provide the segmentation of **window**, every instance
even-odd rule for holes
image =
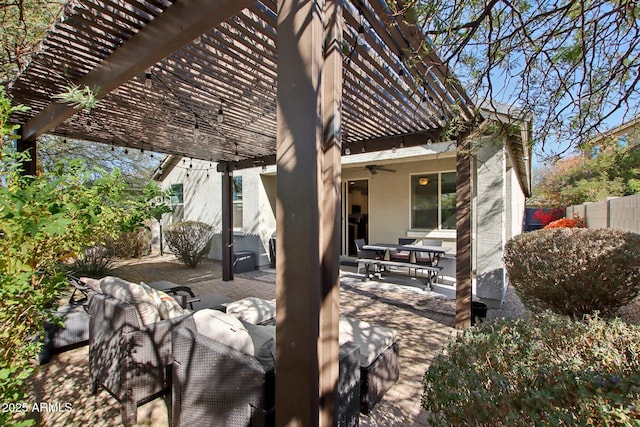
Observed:
[[[184,201],[183,184],[179,183],[181,184],[172,184],[171,187],[171,204],[175,206],[176,205],[183,205]]]
[[[455,229],[456,215],[456,183],[455,172],[449,172],[445,173],[439,173],[415,175],[411,177],[411,227],[417,229]]]
[[[242,177],[238,176],[233,178],[233,191],[232,195],[233,205],[233,229],[243,229],[243,202],[242,181]]]

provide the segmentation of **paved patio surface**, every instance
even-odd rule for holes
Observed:
[[[388,280],[365,281],[349,267],[341,270],[341,290],[340,295],[341,313],[376,324],[388,326],[397,329],[400,345],[400,379],[368,416],[361,415],[360,426],[428,426],[426,415],[421,409],[422,377],[433,358],[454,334],[454,304],[416,286],[417,280],[395,276]],[[94,396],[89,393],[88,364],[88,345],[54,356],[49,364],[41,366],[33,383],[34,390],[30,407],[35,402],[44,402],[55,407],[71,403],[69,411],[47,410],[28,414],[43,426],[121,426],[119,404],[104,389]],[[234,282],[222,282],[220,263],[206,261],[194,269],[182,266],[171,256],[150,256],[140,260],[129,261],[120,266],[113,274],[132,281],[168,280],[190,286],[196,295],[219,293],[235,299],[252,296],[270,299],[275,297],[275,273],[271,270],[262,270],[235,275]],[[164,400],[160,398],[138,407],[138,426],[167,426],[167,408]]]

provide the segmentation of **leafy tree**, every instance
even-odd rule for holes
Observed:
[[[546,207],[560,207],[598,201],[610,197],[631,195],[640,193],[640,150],[638,146],[615,146],[608,150],[604,151],[592,158],[577,156],[567,158],[558,161],[541,172],[537,184],[534,188],[534,196],[530,202],[531,206]]]
[[[564,0],[549,2],[545,0],[490,1],[462,0],[414,0],[407,2],[389,1],[389,6],[398,14],[404,11],[409,21],[415,21],[433,40],[433,45],[425,45],[423,51],[415,54],[422,55],[434,49],[463,82],[471,95],[480,100],[493,100],[516,106],[510,113],[524,117],[532,117],[537,126],[536,135],[543,149],[555,142],[561,143],[561,152],[580,145],[609,126],[605,120],[616,117],[616,121],[626,121],[635,115],[639,99],[640,77],[640,10],[635,0]]]
[[[118,170],[122,178],[129,188],[133,190],[136,195],[142,194],[159,162],[165,156],[152,153],[144,153],[137,150],[127,150],[123,148],[85,141],[80,141],[54,136],[44,136],[38,139],[37,154],[40,168],[45,171],[61,171],[71,160],[82,159],[87,169],[108,174]]]
[[[0,34],[0,74],[0,85],[4,86],[8,82],[13,80],[17,74],[25,68],[28,63],[30,55],[36,50],[46,31],[61,13],[63,5],[67,2],[63,0],[7,0],[0,3],[0,23],[2,30]]]
[[[10,138],[15,129],[7,125],[6,119],[14,109],[0,90],[0,217],[0,395],[3,402],[24,402],[26,381],[33,371],[33,360],[41,344],[36,338],[43,329],[43,322],[50,318],[66,285],[65,264],[90,246],[102,243],[106,237],[115,237],[123,230],[134,227],[157,213],[161,206],[145,206],[141,200],[131,200],[127,195],[127,187],[117,170],[110,172],[89,170],[82,160],[70,161],[52,171],[42,173],[37,176],[25,176],[21,166],[29,154],[16,152]],[[10,425],[12,421],[10,412],[0,412],[0,425]],[[155,191],[150,187],[141,197],[155,197]]]

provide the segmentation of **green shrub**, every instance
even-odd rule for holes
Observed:
[[[212,237],[213,237],[213,227],[206,223],[195,221],[187,221],[170,225],[165,231],[165,239],[170,250],[186,265],[190,267],[196,267],[199,262],[209,251]]]
[[[633,233],[610,229],[600,229],[562,228],[560,229],[545,229],[519,235],[507,242],[504,253],[504,261],[510,282],[524,305],[532,311],[549,310],[576,318],[599,311],[604,318],[614,315],[618,309],[632,301],[640,293],[640,235]]]
[[[431,426],[467,425],[472,426],[513,426],[638,425],[640,418],[640,326],[627,324],[617,319],[607,322],[595,317],[587,317],[581,322],[547,312],[528,319],[500,320],[483,323],[460,334],[441,354],[437,355],[424,377],[423,408],[430,413]]]
[[[115,258],[112,253],[105,247],[101,245],[96,245],[91,247],[85,248],[82,252],[68,267],[69,272],[76,277],[81,277],[83,276],[95,278],[101,278],[110,274],[114,268]]]
[[[139,258],[150,253],[151,241],[151,233],[149,229],[145,227],[140,227],[135,230],[121,233],[114,239],[108,238],[106,241],[106,246],[111,253],[117,257],[124,258]]]

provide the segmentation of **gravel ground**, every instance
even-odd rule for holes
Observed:
[[[487,318],[505,318],[524,317],[529,314],[528,310],[524,307],[512,286],[508,286],[503,305],[501,309],[488,309]],[[640,297],[628,305],[621,308],[617,316],[629,323],[632,323],[640,325]]]

